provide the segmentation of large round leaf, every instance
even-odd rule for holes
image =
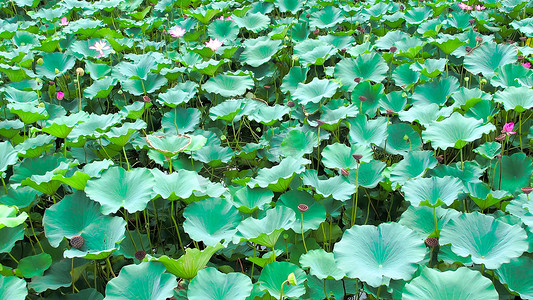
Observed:
[[[461,215],[460,217],[450,221],[441,231],[440,244],[445,245],[451,243],[452,251],[458,255],[464,257],[471,255],[472,261],[477,264],[483,264],[489,269],[498,269],[502,264],[507,263],[513,258],[519,257],[525,251],[527,251],[529,246],[525,230],[518,225],[512,226],[489,216],[475,212]]]
[[[245,42],[246,49],[241,53],[240,60],[253,67],[258,67],[263,64],[269,61],[275,53],[279,50],[282,41],[276,40],[278,41],[271,40],[265,37],[254,40],[249,40]]]
[[[48,79],[53,80],[57,77],[61,76],[67,71],[73,67],[76,61],[74,57],[65,54],[60,52],[55,52],[51,53],[45,53],[43,56],[43,64],[41,65],[37,64],[35,68],[37,75],[44,76]]]
[[[310,268],[310,274],[319,278],[320,279],[331,279],[340,280],[344,278],[345,274],[336,264],[334,258],[334,253],[329,253],[322,249],[314,249],[316,250],[311,250],[300,257],[300,263],[303,268]]]
[[[391,279],[398,279],[409,280],[418,267],[417,263],[424,259],[426,253],[426,249],[421,239],[410,229],[402,225],[395,223],[384,223],[377,226],[365,225],[361,226],[357,225],[345,231],[341,240],[335,244],[334,251],[335,259],[340,269],[346,272],[347,276],[351,278],[357,278],[365,282],[374,287],[382,286],[383,284],[388,285]]]
[[[419,134],[409,124],[403,123],[396,123],[394,124],[390,124],[387,128],[387,132],[388,136],[386,142],[386,149],[388,153],[404,155],[409,151],[418,150],[422,147],[422,142]],[[407,136],[407,139],[404,138]]]
[[[402,299],[409,300],[429,299],[440,300],[470,299],[475,300],[495,300],[499,299],[497,292],[489,279],[484,277],[478,272],[464,267],[453,271],[440,272],[440,271],[424,267],[419,277],[415,278],[409,283],[405,287],[402,294]]]
[[[372,149],[358,144],[349,147],[343,144],[337,143],[326,145],[322,151],[322,162],[325,167],[332,169],[344,169],[348,170],[357,168],[357,161],[352,156],[356,154],[362,156],[359,161],[362,162],[369,162],[373,159],[372,154]]]
[[[318,176],[317,171],[311,169],[303,173],[303,184],[311,186],[316,190],[316,193],[322,195],[323,197],[327,197],[331,196],[336,200],[345,201],[351,198],[351,195],[355,193],[356,189],[356,185],[351,183],[343,176],[337,176],[326,179],[319,179]]]
[[[350,143],[355,144],[359,144],[368,145],[372,144],[379,145],[387,138],[387,119],[383,117],[379,117],[376,119],[367,119],[367,116],[363,114],[360,114],[348,121],[350,129],[349,134]]]
[[[360,77],[362,81],[366,81],[381,82],[386,76],[388,69],[389,69],[384,59],[377,53],[368,53],[360,55],[355,59],[351,58],[346,58],[342,60],[335,65],[335,78],[341,81],[343,87],[350,92],[354,89],[357,84],[353,81],[356,77]]]
[[[418,86],[415,89],[415,91],[412,96],[414,106],[417,106],[431,104],[436,104],[440,106],[444,105],[450,95],[459,88],[458,80],[454,77],[449,77],[442,79],[434,80]]]
[[[518,152],[510,156],[503,156],[500,161],[496,160],[492,162],[491,168],[493,171],[489,173],[489,180],[494,188],[500,190],[504,190],[513,193],[520,192],[521,187],[529,186],[530,178],[531,174],[533,174],[533,164],[531,158],[524,153]]]
[[[384,86],[380,83],[372,85],[369,81],[364,81],[357,85],[353,90],[351,94],[354,103],[359,103],[362,113],[372,118],[375,116],[380,105],[380,101],[384,98]]]
[[[439,148],[443,150],[452,147],[459,149],[463,148],[465,145],[482,137],[483,134],[487,134],[496,129],[494,125],[490,124],[483,124],[483,121],[472,118],[467,118],[458,113],[454,113],[448,118],[439,122],[434,122],[428,125],[426,130],[422,134],[424,142],[431,142],[431,145],[435,148]]]
[[[336,82],[326,79],[322,79],[314,78],[312,81],[306,84],[302,83],[299,83],[298,86],[292,96],[299,101],[299,103],[304,105],[311,102],[314,103],[318,103],[324,99],[330,98],[335,94],[337,89],[340,86]]]
[[[7,227],[10,228],[16,227],[22,224],[28,218],[28,214],[25,212],[18,214],[18,209],[15,207],[11,207],[3,205],[0,205],[0,229]]]
[[[250,217],[241,222],[238,226],[238,234],[234,236],[233,241],[235,243],[243,238],[259,244],[269,247],[274,247],[277,240],[283,231],[286,230],[293,229],[296,225],[296,214],[289,208],[281,205],[267,211],[265,217],[261,219],[257,219]]]
[[[131,213],[144,210],[154,194],[153,189],[155,182],[153,175],[148,169],[142,168],[137,168],[127,171],[120,167],[112,167],[105,172],[100,178],[89,180],[85,189],[88,197],[102,205],[101,209],[102,213],[106,214],[115,213],[122,207]]]
[[[304,164],[310,163],[310,161],[301,157],[297,158],[289,157],[282,160],[280,164],[269,169],[265,168],[260,169],[257,176],[249,181],[248,186],[252,187],[252,188],[257,186],[270,189],[274,192],[281,192],[287,189],[295,174],[302,173],[305,169]]]
[[[25,280],[13,276],[7,277],[0,275],[0,299],[5,300],[24,300],[28,294],[28,289],[26,288],[26,284]]]
[[[408,152],[404,159],[394,166],[390,174],[390,178],[392,182],[402,185],[410,179],[419,177],[424,175],[428,169],[434,168],[437,164],[437,160],[433,155],[433,151],[412,151]]]
[[[260,289],[265,290],[272,296],[277,299],[280,299],[281,287],[282,283],[288,278],[289,274],[294,273],[297,285],[285,285],[283,291],[283,296],[293,298],[302,296],[305,292],[304,282],[306,281],[307,277],[304,271],[300,269],[297,265],[287,262],[272,262],[263,269],[259,278],[259,285]]]
[[[176,135],[156,136],[150,135],[146,137],[147,143],[154,149],[167,157],[172,157],[178,154],[189,146],[192,140],[191,136],[185,135]]]
[[[246,91],[254,86],[254,83],[250,76],[241,76],[229,75],[221,74],[211,78],[204,84],[202,86],[203,89],[208,92],[218,94],[224,97],[233,97],[243,95]]]
[[[303,204],[308,205],[308,210],[303,213],[303,231],[313,230],[318,228],[322,222],[324,222],[326,218],[326,211],[324,207],[314,199],[312,195],[304,191],[291,190],[283,194],[279,197],[278,203],[293,210],[296,215],[296,222],[294,226],[294,231],[301,234],[302,220],[302,213],[298,209],[298,205]]]
[[[106,287],[106,295],[105,300],[164,300],[173,296],[173,289],[177,287],[177,279],[174,275],[165,273],[165,268],[162,264],[155,262],[144,262],[138,265],[127,265],[121,269],[119,276],[109,281]]]
[[[425,206],[416,207],[414,206],[409,206],[407,210],[402,214],[398,223],[411,229],[423,240],[435,232],[434,212],[432,208]],[[461,214],[453,209],[445,209],[438,207],[436,209],[437,225],[437,229],[440,230],[452,219],[457,217]]]
[[[281,144],[281,153],[286,157],[299,157],[313,152],[314,147],[317,142],[317,137],[313,132],[309,131],[304,133],[302,130],[295,129],[288,132]]]
[[[10,252],[15,245],[15,244],[18,240],[22,240],[24,237],[24,225],[22,224],[16,227],[5,227],[1,229],[0,230],[0,253],[5,253]]]
[[[11,144],[12,143],[5,141],[7,142],[0,142],[0,177],[1,175],[3,179],[4,178],[4,174],[3,173],[7,170],[8,166],[13,165],[18,161],[17,154],[17,153]]]
[[[91,259],[106,258],[110,253],[118,248],[118,243],[125,238],[126,223],[122,218],[118,217],[105,216],[100,211],[100,205],[86,197],[82,191],[76,191],[75,193],[67,196],[61,201],[47,209],[44,214],[43,221],[46,236],[53,247],[58,247],[65,237],[69,239],[75,236],[81,236],[84,240],[83,245],[79,248],[72,248],[65,251],[64,256],[69,258],[76,257],[83,257]]]
[[[226,274],[222,273],[215,268],[210,267],[199,271],[196,277],[193,278],[190,283],[188,288],[187,297],[190,300],[223,300],[227,299],[238,300],[245,300],[250,295],[252,288],[252,283],[249,277],[241,273],[232,273]]]
[[[274,193],[270,190],[261,188],[251,188],[247,186],[238,189],[234,194],[233,192],[231,200],[234,206],[238,208],[242,212],[250,214],[257,209],[264,209],[265,205],[271,202],[274,197]]]
[[[471,53],[466,55],[464,61],[464,65],[467,70],[474,74],[478,74],[480,73],[487,77],[491,78],[495,73],[495,71],[498,67],[515,62],[517,58],[517,53],[514,47],[506,44],[488,43],[484,43]]]
[[[457,199],[459,194],[463,192],[463,184],[459,179],[450,176],[446,176],[441,178],[437,177],[412,179],[406,182],[402,189],[405,194],[405,199],[415,206],[424,206],[437,207],[443,205],[449,206]]]
[[[501,266],[496,272],[501,282],[506,285],[510,290],[518,293],[522,299],[533,299],[533,259],[527,256],[523,256],[518,258],[513,259],[508,263]]]
[[[533,96],[531,92],[531,88],[525,87],[509,87],[504,90],[496,92],[494,99],[495,102],[502,103],[507,111],[511,110],[515,110],[516,112],[520,113],[528,109],[533,108]]]
[[[207,245],[212,246],[223,240],[228,243],[237,230],[237,226],[241,219],[238,210],[232,206],[230,202],[224,199],[216,198],[209,198],[198,202],[193,202],[186,207],[183,214],[186,220],[183,224],[184,229],[192,239],[203,242]]]

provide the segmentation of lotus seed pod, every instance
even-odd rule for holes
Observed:
[[[61,71],[57,68],[54,69],[55,74],[59,74],[60,72]]]
[[[320,31],[317,27],[317,29],[315,29],[313,33],[316,35],[317,35],[321,32]]]
[[[149,97],[145,95],[141,98],[144,100],[142,101],[147,103],[151,102],[151,101],[150,97]]]
[[[310,14],[306,14],[305,16],[306,18],[310,18],[311,15]]]
[[[75,236],[70,239],[70,244],[72,248],[79,249],[83,246],[85,241],[83,237],[79,236]]]
[[[483,38],[480,36],[476,36],[475,38],[476,42],[480,43],[483,42]]]
[[[522,187],[521,190],[524,194],[529,195],[533,190],[533,188],[531,187]]]
[[[464,80],[466,82],[467,82],[471,79],[469,77],[465,77]]]
[[[349,171],[345,170],[347,169],[341,168],[340,173],[341,171],[341,175],[346,176],[348,176],[350,174]]]
[[[526,41],[527,39],[527,37],[523,36],[519,38],[521,42],[522,41]]]
[[[363,156],[360,154],[353,154],[352,157],[358,162],[356,163],[360,163],[360,159],[361,160]]]
[[[397,51],[397,47],[393,46],[391,46],[389,50],[392,54],[393,53]]]
[[[425,240],[425,244],[429,247],[434,248],[432,247],[437,247],[439,244],[438,239],[434,237],[430,237]]]
[[[360,96],[358,97],[360,101],[364,101],[363,102],[367,100],[367,97],[363,96]]]
[[[299,204],[297,207],[299,211],[303,213],[304,212],[308,210],[309,209],[308,205],[304,204]]]
[[[517,59],[520,60],[524,59],[524,55],[519,55],[518,54]]]
[[[225,135],[221,135],[221,138],[220,136],[221,141],[222,141],[226,140],[226,136]]]
[[[82,68],[77,68],[76,70],[76,74],[79,76],[83,76],[85,73],[84,69]]]
[[[296,286],[297,284],[296,278],[294,273],[290,273],[288,276],[287,280],[290,285]]]
[[[386,114],[390,116],[391,115],[395,112],[394,111],[390,109],[387,108],[386,110]]]
[[[355,79],[354,77],[354,82],[359,83],[360,83],[361,79],[361,77],[356,77]]]
[[[468,46],[466,46],[465,49],[466,52],[471,52],[472,51],[472,47]]]
[[[41,101],[38,105],[39,108],[41,108],[45,107],[45,104],[42,102]]]
[[[44,62],[42,58],[39,58],[36,63],[39,65],[43,65]]]
[[[146,252],[141,250],[135,252],[134,257],[139,260],[141,260],[145,258],[146,254]]]
[[[438,163],[443,164],[444,160],[444,159],[443,155],[438,155],[440,156],[435,156],[436,160],[437,158]]]
[[[316,121],[316,122],[318,125],[319,126],[323,125],[325,122],[319,119],[317,120]]]
[[[291,108],[295,106],[295,103],[293,101],[289,100],[287,103],[287,106]]]
[[[292,56],[292,60],[297,61],[299,60],[299,57],[294,55]]]
[[[484,85],[485,84],[487,83],[487,80],[484,78],[480,80],[480,84]]]

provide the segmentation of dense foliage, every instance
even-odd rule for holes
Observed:
[[[441,1],[347,1],[291,0],[256,1],[144,0],[63,1],[8,0],[0,3],[0,179],[0,300],[39,299],[218,299],[469,299],[533,299],[533,203],[529,198],[532,171],[533,43],[533,0]]]

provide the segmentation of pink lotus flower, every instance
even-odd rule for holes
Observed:
[[[232,18],[228,16],[229,17],[225,18],[222,16],[221,16],[217,19],[221,20],[232,21],[233,19]]]
[[[67,17],[62,17],[60,20],[60,21],[59,25],[61,26],[65,26],[69,24],[69,20],[68,22]]]
[[[510,123],[505,123],[501,132],[507,134],[509,136],[514,134],[517,132],[512,131],[514,127],[515,124],[512,122]]]
[[[104,55],[103,50],[106,50],[111,49],[106,43],[106,42],[102,40],[103,41],[96,41],[94,45],[93,46],[89,46],[89,49],[92,49],[99,52],[99,53],[96,57],[98,58],[103,56]]]
[[[204,44],[213,51],[219,50],[218,49],[219,47],[223,45],[223,43],[216,38],[214,39],[215,40],[211,39]]]
[[[532,65],[530,62],[526,62],[521,65],[524,67],[530,69]]]
[[[472,7],[468,5],[463,3],[459,3],[458,5],[461,9],[468,10],[472,10]]]
[[[185,29],[178,26],[176,26],[171,29],[170,29],[168,33],[173,37],[178,38],[183,37],[186,31]]]
[[[63,93],[65,92],[59,91],[56,93],[56,97],[58,100],[62,100],[63,99],[65,94]]]
[[[476,5],[474,6],[475,10],[480,11],[484,10],[485,9],[487,8],[482,5]]]

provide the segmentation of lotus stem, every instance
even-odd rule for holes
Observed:
[[[519,113],[519,127],[518,129],[520,145],[521,152],[523,152],[522,136],[521,129],[522,122],[521,117],[522,113]]]
[[[127,165],[127,170],[130,171],[130,166],[129,161],[126,154],[124,145],[122,148],[123,152]]]
[[[183,251],[185,251],[183,245],[179,231],[177,223],[175,219],[174,212],[174,201],[171,201],[171,218],[175,227],[178,238],[179,243],[180,247]]]
[[[438,229],[438,223],[436,211],[436,207],[433,207],[434,222],[435,228],[435,233],[438,239],[439,236]]]
[[[357,213],[358,197],[358,187],[359,187],[358,183],[359,169],[360,165],[358,161],[357,165],[356,176],[356,190],[355,197],[352,197],[352,209],[351,226],[353,227],[355,223],[356,213]]]
[[[0,172],[0,178],[2,182],[4,189],[6,195],[8,192],[3,176],[3,172]]]
[[[65,136],[64,141],[64,156],[66,159],[67,155],[67,140]]]
[[[31,226],[32,233],[37,242],[40,249],[42,253],[45,253],[45,251],[44,251],[42,246],[39,240],[36,235],[33,225],[33,223],[31,219],[30,214],[28,214],[28,218],[30,223],[30,228]]]
[[[15,263],[19,264],[19,261],[12,256],[10,252],[7,252],[7,253],[14,262],[15,260]]]
[[[330,300],[329,299],[326,286],[326,279],[324,279],[323,282],[323,286],[325,298],[326,300]]]
[[[306,254],[308,251],[308,250],[306,246],[305,239],[305,235],[303,229],[303,221],[304,215],[303,217],[303,212],[301,212],[301,219],[300,226],[301,224],[300,229],[301,227],[302,240]]]
[[[78,97],[79,101],[78,99],[79,112],[83,111],[82,110],[81,95],[81,89],[80,82],[79,80],[80,76],[78,72],[76,72],[77,74],[77,83],[78,93]]]
[[[129,216],[127,210],[124,209],[124,216],[127,224],[126,225],[126,230],[134,247],[135,251],[138,251],[138,249],[134,240],[129,230],[128,231]]]
[[[115,279],[116,277],[116,276],[113,271],[112,266],[109,259],[109,255],[106,259],[106,263],[109,270],[111,274]]]
[[[170,157],[168,158],[169,166],[169,173],[170,175],[173,171],[173,167],[172,158]]]

